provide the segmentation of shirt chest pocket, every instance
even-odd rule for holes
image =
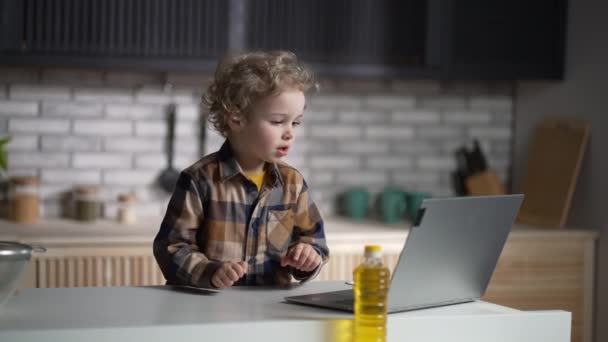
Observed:
[[[267,220],[267,243],[270,250],[274,252],[282,252],[286,251],[291,241],[291,236],[293,232],[294,218],[294,214],[292,210],[269,210]]]

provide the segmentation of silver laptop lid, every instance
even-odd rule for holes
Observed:
[[[412,227],[393,274],[389,291],[389,311],[399,310],[400,306],[415,307],[426,307],[466,301],[479,298],[484,294],[523,199],[523,195],[503,195],[499,196],[465,197],[424,200],[417,221],[418,225]]]

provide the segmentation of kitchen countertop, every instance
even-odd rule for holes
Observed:
[[[292,341],[346,341],[352,324],[352,314],[317,308],[283,303],[285,296],[349,289],[343,282],[312,282],[286,289],[255,287],[234,287],[216,293],[203,290],[161,286],[149,287],[72,288],[27,289],[0,308],[0,340],[4,342],[49,341],[166,341],[170,340],[189,341],[207,340],[211,337],[217,341],[271,341],[288,339]],[[399,313],[389,315],[387,327],[389,341],[474,342],[489,341],[537,342],[541,341],[566,342],[570,340],[571,313],[563,311],[521,311],[481,301]]]
[[[149,243],[158,231],[162,218],[147,218],[139,221],[133,225],[124,225],[112,220],[99,220],[91,223],[87,223],[66,219],[56,219],[42,220],[36,224],[18,224],[10,221],[0,220],[0,239],[5,240],[27,241],[29,243],[60,243],[64,244],[75,243],[109,243],[113,244]],[[330,218],[325,221],[326,234],[328,241],[337,240],[344,242],[351,241],[355,242],[369,237],[369,233],[373,232],[376,238],[385,239],[389,241],[396,239],[402,242],[406,238],[409,227],[407,223],[391,226],[372,221],[356,221],[340,218]]]
[[[114,245],[140,243],[150,243],[158,230],[162,217],[142,219],[133,225],[124,225],[112,220],[101,220],[91,223],[87,223],[66,219],[56,219],[42,220],[36,224],[18,224],[10,221],[0,220],[0,240],[19,241],[33,244],[42,242],[46,245],[61,244],[110,244]],[[379,243],[383,242],[402,246],[409,229],[409,223],[405,222],[389,225],[378,221],[368,220],[357,221],[342,217],[329,217],[324,220],[327,242],[352,243],[359,243],[370,238]],[[564,236],[572,238],[588,238],[597,239],[599,234],[596,230],[584,229],[545,229],[519,224],[515,224],[511,232],[511,237],[529,237]]]

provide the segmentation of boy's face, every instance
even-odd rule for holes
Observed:
[[[287,90],[282,92],[277,96],[269,96],[258,101],[253,105],[250,113],[248,113],[247,118],[237,129],[237,134],[242,146],[246,146],[251,154],[251,156],[263,161],[273,163],[286,156],[295,140],[296,134],[295,129],[301,124],[305,107],[305,97],[302,91],[296,90]]]

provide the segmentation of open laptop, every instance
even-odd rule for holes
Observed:
[[[484,294],[522,202],[523,194],[512,195],[426,199],[422,203],[416,219],[411,228],[393,273],[388,295],[388,313],[475,301]],[[345,290],[323,293],[286,297],[286,303],[303,304],[353,312],[353,290]]]

